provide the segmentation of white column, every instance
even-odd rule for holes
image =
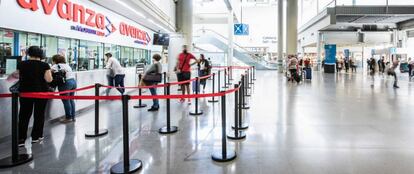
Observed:
[[[287,30],[286,47],[286,51],[287,55],[296,55],[297,53],[297,48],[298,38],[297,40],[298,31],[297,26],[298,28],[298,5],[297,1],[299,0],[288,0],[287,3]]]
[[[230,10],[228,16],[228,54],[226,62],[228,66],[231,66],[233,62],[234,61],[232,61],[234,57],[233,50],[234,40],[233,42],[234,28],[234,21],[233,10]]]
[[[315,68],[316,71],[319,71],[321,69],[322,55],[322,45],[324,45],[320,42],[322,42],[322,33],[320,32],[318,32],[317,37],[317,44],[316,42],[317,46],[317,64]]]
[[[193,25],[193,0],[179,0],[177,1],[176,12],[176,16],[178,33],[182,34],[184,37],[184,44],[188,46],[191,50],[192,49]]]
[[[284,41],[283,36],[284,35],[283,30],[284,30],[283,23],[284,15],[283,17],[284,12],[283,7],[283,0],[278,0],[278,28],[277,26],[278,34],[278,69],[279,73],[283,73],[283,45]]]

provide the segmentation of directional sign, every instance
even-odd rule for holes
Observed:
[[[247,24],[234,24],[234,35],[249,35],[249,25]]]

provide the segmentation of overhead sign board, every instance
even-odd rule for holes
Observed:
[[[234,24],[234,35],[249,35],[249,25],[247,24]]]

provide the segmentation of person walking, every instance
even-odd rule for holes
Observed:
[[[191,65],[195,63],[191,63],[191,60],[194,60],[197,64],[198,62],[198,61],[193,54],[189,53],[186,45],[184,45],[183,48],[182,53],[180,53],[177,59],[177,63],[175,68],[177,75],[178,80],[179,82],[186,81],[191,79]],[[181,85],[180,84],[181,88],[182,95],[188,94],[190,94],[190,84],[189,82]],[[185,100],[186,99],[182,98],[180,100],[181,103],[185,102]],[[190,105],[191,103],[191,99],[188,99],[188,104]]]
[[[388,75],[391,76],[395,77],[394,78],[394,82],[393,87],[395,88],[399,88],[398,83],[398,79],[396,74],[396,70],[399,64],[399,60],[397,59],[395,60],[393,60],[391,65],[388,71]]]
[[[375,78],[375,76],[376,62],[374,58],[371,58],[369,62],[370,66],[369,65],[370,70],[369,73],[370,71],[370,75],[372,79],[371,87],[372,86],[374,86]]]
[[[380,63],[382,73],[384,74],[386,67],[385,62],[385,58],[383,55],[380,60],[381,60]]]
[[[64,56],[60,55],[54,55],[52,58],[53,65],[51,68],[53,73],[57,73],[63,71],[65,76],[65,80],[63,84],[58,84],[58,90],[61,92],[69,90],[73,90],[77,88],[77,85],[74,74],[71,67],[67,64]],[[76,113],[75,103],[73,99],[62,99],[65,111],[65,117],[60,120],[61,123],[67,123],[74,122],[75,120],[75,111]],[[69,92],[71,93],[61,94],[61,96],[74,96],[75,92]]]
[[[150,81],[146,81],[145,79],[146,76],[153,73],[161,75],[162,71],[162,66],[160,62],[160,60],[163,58],[158,54],[154,54],[152,58],[153,58],[153,64],[151,64],[147,70],[146,70],[142,79],[144,84],[149,86],[159,84],[156,82]],[[153,104],[150,109],[147,110],[150,112],[158,111],[159,109],[159,100],[157,99],[153,99]],[[154,96],[157,95],[157,88],[149,88],[150,93]]]
[[[200,54],[200,57],[198,65],[199,73],[198,71],[199,77],[201,77],[206,76],[210,74],[211,68],[210,62],[206,59],[205,60],[205,56],[202,54]],[[205,91],[206,83],[207,79],[201,79],[200,81],[200,85],[204,86],[203,87],[203,93],[205,93]]]
[[[408,71],[409,75],[409,78],[410,80],[413,75],[413,71],[412,73],[414,66],[414,59],[410,58],[409,59],[408,63],[409,73]]]
[[[117,87],[117,90],[123,95],[125,91],[124,86],[124,82],[125,74],[123,68],[120,63],[117,59],[113,58],[111,53],[106,53],[105,56],[105,60],[106,64],[105,68],[108,70],[107,74],[108,82],[108,86],[112,86]],[[110,89],[109,87],[106,92],[107,94],[108,95],[109,95]]]
[[[53,78],[49,64],[42,61],[44,58],[43,50],[38,46],[32,46],[27,49],[28,60],[20,62],[17,66],[17,70],[10,75],[14,78],[19,78],[19,85],[18,92],[48,92],[49,88],[48,83],[52,82]],[[32,113],[34,118],[32,131],[31,136],[32,140],[32,144],[41,142],[44,139],[43,132],[45,116],[45,111],[48,99],[22,98],[24,97],[20,98],[19,121],[19,142],[18,140],[19,147],[23,147],[27,138],[27,133]]]
[[[291,56],[288,63],[288,68],[291,76],[290,77],[289,81],[291,80],[293,83],[296,79],[297,83],[301,82],[299,81],[297,76],[299,76],[297,71],[298,65],[298,60],[295,56]]]

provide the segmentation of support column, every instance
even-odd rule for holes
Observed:
[[[228,16],[228,29],[229,33],[228,38],[228,54],[227,59],[226,61],[228,66],[232,66],[232,61],[234,56],[233,51],[233,40],[234,30],[233,32],[234,27],[234,23],[233,10],[230,10]]]
[[[288,0],[287,3],[287,28],[286,47],[286,51],[287,55],[296,55],[297,53],[297,48],[298,38],[297,40],[298,31],[297,26],[298,28],[298,0]]]
[[[192,46],[193,28],[193,0],[178,0],[177,3],[176,7],[177,27],[178,31],[177,32],[182,34],[184,38],[184,44],[188,46],[189,50],[192,50]]]
[[[278,69],[279,73],[283,73],[283,42],[284,44],[283,33],[284,35],[283,30],[284,30],[283,23],[284,15],[283,17],[284,12],[283,7],[283,0],[278,0],[278,28],[277,26],[278,34],[278,58],[277,56],[278,62]]]
[[[322,42],[322,33],[320,32],[318,32],[317,37],[317,44],[316,42],[317,46],[317,64],[315,68],[315,71],[319,71],[320,70],[322,66],[321,61],[322,63],[322,48],[323,46],[321,42]]]

